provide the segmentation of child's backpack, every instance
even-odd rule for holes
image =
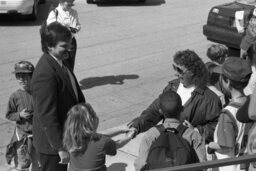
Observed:
[[[151,146],[149,152],[147,159],[147,163],[143,170],[147,170],[163,168],[181,165],[199,162],[199,160],[196,153],[193,148],[189,143],[189,142],[182,137],[182,135],[185,131],[188,128],[181,124],[176,128],[178,129],[171,128],[165,129],[163,125],[159,125],[155,127],[159,130],[161,134]]]

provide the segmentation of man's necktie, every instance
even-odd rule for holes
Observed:
[[[70,82],[74,91],[76,97],[78,100],[78,96],[76,84],[75,80],[73,76],[66,66],[63,64],[62,66],[62,70],[64,74],[68,79],[69,81],[70,79]]]

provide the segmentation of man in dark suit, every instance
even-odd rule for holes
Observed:
[[[67,113],[70,108],[76,104],[85,102],[84,96],[78,84],[76,77],[70,68],[63,61],[68,58],[68,54],[71,44],[72,35],[68,29],[60,24],[55,22],[47,26],[42,25],[40,32],[41,34],[41,41],[42,49],[44,53],[37,64],[32,79],[32,92],[35,114],[33,118],[33,142],[36,149],[39,153],[40,162],[42,167],[42,171],[67,171],[67,164],[69,160],[69,153],[63,148],[62,141],[62,136],[65,122],[67,117]]]

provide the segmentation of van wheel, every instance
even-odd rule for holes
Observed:
[[[37,7],[37,3],[35,2],[33,6],[33,8],[32,13],[27,16],[27,19],[30,20],[36,20],[37,19],[38,11]]]

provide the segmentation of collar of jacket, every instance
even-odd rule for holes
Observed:
[[[172,90],[176,92],[178,88],[180,81],[180,79],[176,78],[178,79],[175,79],[169,82],[169,86],[168,87],[170,86],[171,90]],[[195,89],[192,93],[193,96],[195,93],[203,95],[207,87],[205,86],[203,87],[199,87],[195,88]]]

